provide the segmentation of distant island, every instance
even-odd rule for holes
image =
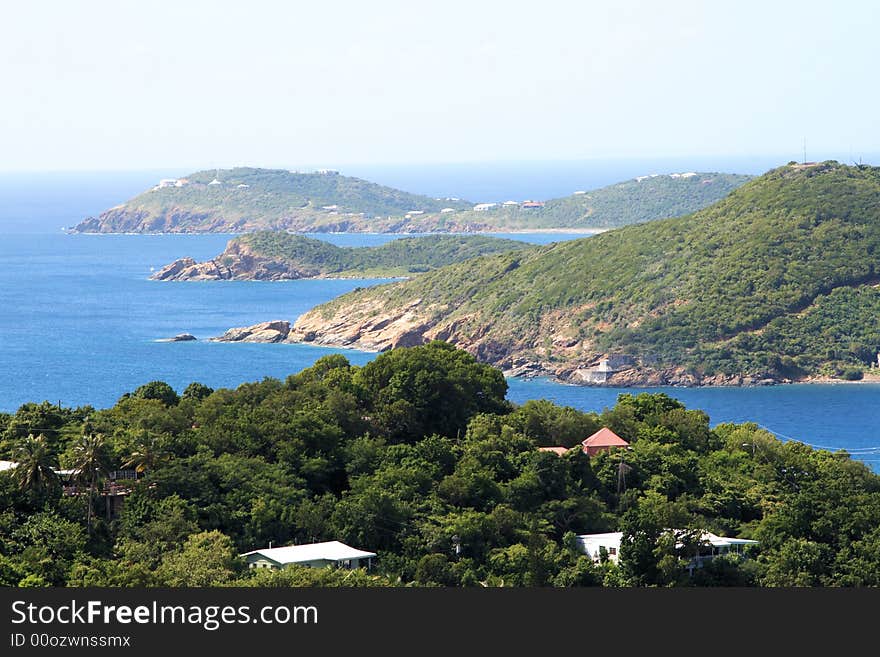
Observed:
[[[413,275],[478,256],[520,249],[529,246],[523,242],[486,236],[433,235],[400,239],[376,247],[340,247],[321,240],[284,232],[262,231],[230,239],[223,253],[208,261],[198,262],[191,258],[181,258],[157,271],[150,279],[168,281],[246,280],[274,281],[334,277],[397,277]]]
[[[729,197],[695,214],[609,231],[598,236],[480,257],[429,272],[411,280],[354,291],[300,316],[285,340],[381,351],[438,340],[449,341],[513,375],[549,375],[573,383],[609,385],[746,385],[808,380],[817,377],[857,380],[871,371],[880,350],[880,266],[880,168],[844,165],[833,162],[784,165],[736,189]]]
[[[513,199],[497,203],[476,203],[456,198],[434,198],[410,193],[327,170],[307,173],[255,168],[237,168],[226,170],[200,171],[178,179],[162,179],[154,187],[96,217],[89,217],[69,230],[78,233],[199,233],[222,232],[244,233],[262,230],[283,230],[299,232],[380,232],[384,233],[473,232],[562,229],[581,230],[604,229],[690,213],[719,200],[751,177],[743,175],[691,172],[644,176],[593,191],[575,190],[570,196],[549,200]]]

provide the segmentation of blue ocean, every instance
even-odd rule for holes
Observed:
[[[185,236],[67,235],[61,229],[120,202],[174,171],[122,173],[0,175],[0,412],[14,412],[23,402],[47,400],[69,406],[88,404],[101,408],[112,405],[121,395],[150,380],[164,380],[179,390],[194,380],[215,387],[232,387],[269,376],[282,378],[311,365],[321,354],[343,353],[355,364],[367,363],[375,354],[302,345],[222,344],[203,341],[232,327],[273,319],[293,319],[315,305],[359,286],[384,283],[380,280],[170,283],[147,280],[152,271],[181,256],[204,259],[222,251],[230,235]],[[876,468],[880,462],[880,385],[844,384],[706,389],[658,389],[710,414],[712,423],[753,421],[786,439],[795,439],[823,448],[846,449]],[[454,171],[441,183],[433,171],[430,184],[407,171],[355,171],[351,173],[417,191],[485,200],[509,198],[547,198],[581,188],[588,189],[644,172],[638,165],[568,169],[558,162],[546,179],[519,171],[512,181],[498,174],[481,179],[478,171]],[[584,410],[599,410],[612,405],[623,390],[562,385],[551,381],[510,379],[509,399],[517,403],[541,397]],[[381,244],[395,235],[321,235],[330,242],[345,246]],[[538,243],[575,238],[579,235],[532,234],[508,236]],[[159,341],[182,332],[193,333],[199,342],[171,343]],[[758,173],[755,169],[729,167],[723,170]],[[681,166],[674,169],[710,168]]]

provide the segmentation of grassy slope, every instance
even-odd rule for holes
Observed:
[[[411,281],[354,293],[317,309],[327,318],[342,308],[373,308],[380,302],[388,311],[420,297],[423,316],[436,326],[454,325],[451,339],[471,343],[492,339],[491,353],[536,350],[546,359],[547,339],[578,346],[550,357],[576,359],[586,353],[609,350],[624,351],[668,365],[684,364],[711,372],[779,372],[798,368],[811,372],[832,361],[865,362],[880,348],[880,332],[876,328],[877,291],[863,285],[874,282],[880,243],[880,169],[826,163],[810,168],[783,166],[739,188],[723,201],[693,215],[623,228],[590,238],[473,260],[434,271]]]

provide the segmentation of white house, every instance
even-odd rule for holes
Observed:
[[[690,566],[698,566],[704,561],[728,554],[742,554],[744,547],[751,545],[757,545],[758,541],[734,538],[722,537],[709,532],[702,532],[701,541],[704,545]],[[606,551],[609,561],[618,563],[622,537],[622,532],[613,532],[609,533],[591,534],[580,535],[576,537],[578,548],[587,556],[595,562],[599,563],[602,547]]]
[[[454,208],[444,208],[442,209],[441,210],[441,214],[445,214],[457,212]],[[878,355],[878,362],[880,362],[880,355]]]
[[[479,212],[488,210],[496,206],[498,203],[480,203],[473,206],[473,211]]]
[[[240,555],[246,560],[249,568],[273,568],[278,569],[294,564],[315,568],[334,566],[352,569],[364,566],[368,568],[377,554],[356,549],[337,541],[287,546],[276,548],[266,548],[245,553]]]

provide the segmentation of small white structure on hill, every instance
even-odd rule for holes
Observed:
[[[374,553],[356,549],[337,541],[287,546],[276,548],[268,548],[249,552],[239,555],[246,560],[249,568],[273,568],[278,569],[294,564],[315,568],[334,566],[351,569],[365,566],[369,569],[372,559],[378,556]]]
[[[486,211],[492,208],[497,206],[497,203],[480,203],[473,206],[473,211],[479,212]]]
[[[444,208],[440,210],[441,214],[445,214],[457,212],[456,211],[454,208]]]

